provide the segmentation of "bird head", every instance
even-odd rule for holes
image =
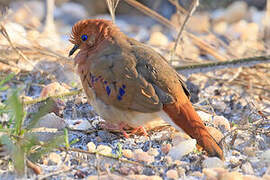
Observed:
[[[95,48],[100,42],[104,40],[109,33],[112,25],[112,22],[107,20],[87,19],[86,20],[82,20],[76,23],[72,28],[72,32],[69,40],[73,45],[74,43],[74,47],[70,50],[69,55],[70,56],[78,49],[88,49]]]

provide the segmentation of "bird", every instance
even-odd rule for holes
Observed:
[[[79,21],[73,25],[69,41],[73,44],[73,48],[69,51],[69,56],[73,55],[75,51],[79,50],[74,59],[74,63],[81,80],[83,88],[87,97],[88,101],[98,114],[107,122],[114,124],[120,128],[129,127],[136,129],[152,124],[160,120],[167,122],[178,130],[183,131],[191,137],[196,140],[198,145],[206,151],[208,156],[218,157],[224,161],[224,155],[222,149],[208,131],[190,101],[190,94],[183,80],[178,73],[167,61],[163,56],[148,46],[124,34],[115,24],[108,20],[100,19],[85,19]]]

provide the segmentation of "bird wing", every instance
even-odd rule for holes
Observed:
[[[94,90],[96,97],[100,99],[108,105],[112,105],[121,109],[128,109],[137,111],[142,112],[156,112],[162,110],[162,103],[159,98],[157,94],[153,85],[149,82],[137,71],[136,66],[137,61],[135,57],[128,52],[117,52],[107,51],[104,48],[103,52],[96,53],[95,56],[89,57],[91,58],[91,62],[89,74],[90,80],[89,86]]]

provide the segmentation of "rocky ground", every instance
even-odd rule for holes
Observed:
[[[184,75],[192,95],[192,100],[199,114],[209,129],[211,133],[224,148],[226,161],[222,161],[217,158],[210,158],[196,148],[194,140],[176,131],[171,126],[165,126],[149,131],[149,137],[138,134],[126,139],[120,132],[112,132],[99,128],[103,120],[95,114],[94,109],[89,105],[83,92],[79,91],[73,95],[68,95],[61,98],[54,98],[55,108],[41,119],[36,128],[45,128],[36,132],[40,140],[45,142],[57,136],[64,134],[63,129],[68,129],[69,142],[75,141],[69,150],[56,149],[46,155],[35,164],[42,169],[42,174],[38,175],[29,167],[25,178],[32,179],[145,179],[242,179],[246,180],[261,179],[270,180],[270,125],[269,121],[270,111],[270,65],[266,63],[248,67],[227,68],[216,71],[214,66],[209,72],[192,73],[185,71]],[[21,88],[21,96],[27,105],[24,109],[29,113],[38,111],[42,102],[35,103],[36,98],[40,98],[73,92],[81,88],[80,82],[73,68],[73,60],[67,57],[71,45],[68,41],[68,35],[74,22],[88,16],[83,6],[66,3],[57,7],[55,12],[56,22],[55,32],[44,32],[41,20],[43,16],[42,11],[32,12],[25,10],[25,6],[19,6],[15,2],[12,6],[14,11],[0,21],[9,35],[10,39],[25,57],[21,56],[4,37],[0,34],[0,73],[2,78],[11,72],[18,73],[8,84],[10,89],[0,92],[1,103],[6,100],[12,88]],[[269,54],[267,26],[265,22],[265,11],[260,11],[253,7],[248,7],[246,3],[237,1],[225,9],[216,9],[212,11],[195,13],[187,24],[186,29],[214,48],[216,53],[203,49],[188,35],[184,34],[175,53],[175,57],[171,58],[171,52],[176,34],[148,17],[122,15],[116,17],[116,24],[128,35],[151,46],[165,56],[174,66],[178,66],[195,63],[222,61],[244,57]],[[0,159],[0,179],[16,179],[14,168],[7,157]],[[176,25],[181,21],[181,16],[173,15],[170,21]],[[33,2],[28,4],[34,9],[42,8],[40,3]],[[7,115],[2,115],[1,122],[7,121]],[[100,15],[99,18],[110,18],[110,15]]]

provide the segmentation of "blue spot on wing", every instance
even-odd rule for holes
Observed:
[[[122,85],[122,88],[125,89],[127,87],[124,85]]]
[[[122,100],[122,96],[118,95],[117,98],[119,101]]]
[[[125,94],[125,90],[123,88],[119,88],[119,96],[123,96]]]
[[[110,87],[108,86],[106,86],[106,90],[108,97],[110,95],[111,91]]]

